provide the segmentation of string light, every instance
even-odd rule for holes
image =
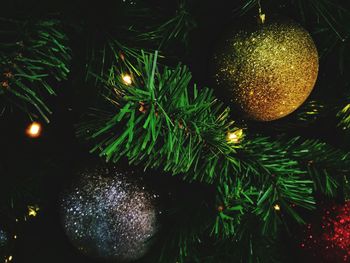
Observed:
[[[218,211],[221,212],[224,210],[224,206],[220,205],[219,207],[218,205]]]
[[[279,204],[275,204],[273,208],[277,211],[280,211],[281,209],[280,205]]]
[[[230,130],[227,134],[226,139],[228,143],[238,143],[241,139],[243,135],[243,130],[241,129],[231,132]]]
[[[33,216],[33,217],[37,216],[37,212],[40,210],[38,206],[36,205],[32,206],[28,206],[28,216]]]
[[[42,127],[40,123],[38,122],[31,122],[33,123],[29,124],[26,130],[26,133],[28,137],[35,138],[39,137],[41,135]]]
[[[5,259],[5,263],[12,261],[13,257],[11,254],[9,257]]]
[[[125,85],[130,85],[132,84],[132,80],[131,75],[127,74],[123,74],[122,77],[122,79]]]

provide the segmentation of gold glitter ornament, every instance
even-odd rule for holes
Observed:
[[[305,101],[311,92],[317,79],[319,62],[317,49],[309,33],[299,25],[289,20],[274,20],[236,31],[232,30],[220,41],[214,53],[213,60],[213,68],[216,84],[229,92],[230,100],[250,119],[261,121],[269,121],[281,118],[293,112]]]

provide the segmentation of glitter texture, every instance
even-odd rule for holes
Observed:
[[[8,240],[5,231],[4,231],[0,229],[0,248],[6,245]]]
[[[324,210],[322,218],[321,227],[311,224],[308,225],[305,231],[305,237],[301,243],[301,248],[312,252],[315,256],[317,255],[322,258],[322,262],[350,262],[350,201],[348,201],[343,205],[334,205],[330,208]]]
[[[83,173],[81,178],[77,183],[73,185],[72,189],[64,194],[62,199],[61,208],[62,221],[66,234],[74,245],[84,253],[94,257],[125,262],[135,260],[143,256],[147,251],[150,245],[150,241],[156,232],[157,228],[157,211],[154,204],[157,196],[146,191],[144,187],[140,185],[140,181],[132,180],[134,174],[125,174],[117,172],[113,169],[103,168],[97,168]]]
[[[311,92],[317,79],[319,62],[317,50],[313,41],[308,32],[300,26],[290,21],[276,22],[276,21],[254,26],[255,28],[237,31],[227,34],[219,44],[214,55],[214,67],[215,77],[218,87],[223,87],[231,93],[231,101],[241,109],[250,119],[262,121],[276,120],[289,114],[298,108],[307,98]]]

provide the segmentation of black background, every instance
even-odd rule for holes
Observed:
[[[2,13],[8,16],[20,14],[31,17],[46,17],[53,13],[67,22],[67,28],[73,53],[72,70],[68,80],[57,84],[57,96],[46,99],[53,112],[49,124],[43,123],[43,134],[39,139],[26,138],[25,130],[30,121],[27,115],[15,108],[6,112],[0,119],[0,144],[1,148],[0,173],[1,204],[4,208],[1,212],[0,222],[9,233],[18,235],[18,239],[14,242],[13,253],[15,262],[96,262],[92,259],[85,258],[71,246],[65,235],[60,223],[58,205],[59,194],[74,176],[76,170],[99,160],[96,156],[89,154],[89,146],[84,142],[77,139],[75,135],[75,126],[79,121],[81,114],[87,111],[89,106],[93,105],[96,98],[96,91],[84,82],[82,74],[86,56],[86,39],[83,31],[75,29],[82,25],[82,20],[97,25],[102,29],[110,27],[116,19],[118,13],[117,6],[110,1],[95,1],[91,4],[84,1],[10,1],[1,4]],[[192,1],[193,13],[200,26],[191,34],[189,53],[179,48],[181,60],[190,65],[195,81],[203,85],[211,85],[211,80],[208,71],[208,64],[213,44],[223,28],[232,23],[239,23],[233,17],[233,10],[238,1]],[[326,97],[330,100],[340,95],[346,80],[339,78],[336,57],[331,55],[321,60],[319,79],[312,97]],[[347,148],[347,141],[343,133],[335,128],[336,122],[334,118],[326,117],[309,126],[298,126],[288,131],[291,135],[298,134],[311,138],[319,138],[342,148]],[[151,180],[155,188],[165,194],[172,191],[181,192],[186,197],[194,199],[207,193],[207,187],[190,188],[174,177],[165,179],[159,172],[153,171]],[[14,223],[14,218],[19,218],[26,205],[35,203],[40,204],[41,209],[37,217],[31,218],[26,222]],[[253,124],[251,128],[273,136],[281,132],[274,128],[276,123]],[[287,7],[275,5],[273,12],[291,17],[300,22],[300,17],[296,11]],[[286,236],[286,253],[295,256],[299,255],[297,243]],[[307,29],[312,30],[314,21],[310,15],[310,20],[303,24]],[[277,125],[282,126],[294,118],[292,116],[277,122]],[[7,208],[11,202],[12,197],[20,209]],[[304,255],[300,254],[299,262],[310,260]],[[322,43],[322,37],[315,36],[317,43]],[[157,5],[161,1],[149,1],[150,5]],[[28,193],[20,197],[23,192]]]

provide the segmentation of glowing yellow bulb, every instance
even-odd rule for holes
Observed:
[[[130,75],[128,74],[123,74],[122,77],[124,84],[129,85],[133,84],[132,83],[132,79]]]
[[[11,254],[6,260],[5,258],[5,262],[9,262],[12,261],[13,258]]]
[[[273,208],[277,211],[280,211],[281,209],[279,205],[277,203],[276,206],[275,204]]]
[[[259,15],[259,16],[261,23],[264,24],[266,19],[266,15],[262,13]]]
[[[226,138],[227,142],[232,143],[238,143],[242,137],[243,135],[243,131],[244,130],[241,129],[237,130],[233,132],[228,132]]]
[[[12,238],[17,239],[17,235],[13,235],[15,236]]]
[[[238,142],[238,136],[234,133],[228,133],[227,137],[229,141],[234,143]]]
[[[34,217],[36,216],[38,211],[40,210],[38,206],[36,205],[32,206],[28,206],[28,216],[32,216]]]
[[[27,136],[32,138],[36,138],[40,136],[41,134],[42,127],[40,123],[36,122],[33,122],[27,127],[26,132]]]

